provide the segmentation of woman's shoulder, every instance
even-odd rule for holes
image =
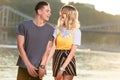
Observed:
[[[74,33],[77,34],[81,34],[81,30],[78,28],[76,29],[75,29]]]

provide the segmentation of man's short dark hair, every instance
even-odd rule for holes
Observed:
[[[35,7],[35,11],[37,14],[38,9],[42,9],[44,6],[49,6],[49,3],[44,1],[40,1],[40,3],[39,1]]]

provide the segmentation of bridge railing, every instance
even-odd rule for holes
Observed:
[[[3,5],[0,9],[0,18],[1,22],[0,25],[5,27],[9,27],[12,26],[13,27],[14,26],[15,28],[16,24],[17,26],[20,21],[33,19],[33,18],[24,14],[19,11],[12,8],[8,6]]]
[[[82,26],[81,30],[82,29],[88,29],[99,28],[106,27],[115,26],[116,24],[116,26],[120,25],[120,21],[113,21],[115,22],[111,22],[99,24],[94,25]]]
[[[8,36],[10,36],[10,34],[13,34],[13,30],[12,29],[16,28],[16,26],[21,22],[19,21],[28,20],[34,19],[32,17],[28,16],[25,14],[23,14],[23,13],[8,6],[3,5],[3,6],[0,7],[0,43],[5,43],[6,45],[6,42],[9,43],[7,42],[11,40],[8,40]]]

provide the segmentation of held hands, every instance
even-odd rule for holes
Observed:
[[[64,71],[65,71],[65,69],[61,67],[58,73],[56,78],[58,79],[56,80],[60,80],[64,77],[62,76]]]
[[[40,65],[39,68],[39,78],[42,79],[42,76],[43,78],[46,73],[46,70],[44,65]]]
[[[39,70],[31,64],[29,64],[28,66],[27,64],[27,69],[29,74],[33,77],[38,77],[38,73],[35,71]]]
[[[39,69],[38,69],[31,64],[28,64],[27,67],[28,73],[33,77],[38,77],[38,75],[41,80],[43,76],[44,78],[45,73],[46,75],[46,71],[45,67],[40,65]]]
[[[56,78],[57,80],[61,80],[63,78],[62,73],[63,75],[63,71],[60,70],[57,75]]]

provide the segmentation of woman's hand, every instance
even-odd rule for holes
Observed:
[[[57,80],[61,80],[63,78],[62,74],[63,76],[63,71],[60,70],[58,73],[56,78]]]

